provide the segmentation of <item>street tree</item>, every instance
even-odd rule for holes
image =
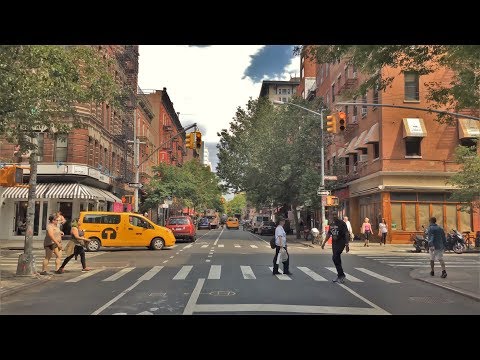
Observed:
[[[234,195],[233,199],[232,199],[226,203],[226,204],[227,211],[226,212],[228,216],[233,216],[236,214],[242,214],[244,211],[246,207],[247,202],[245,193],[240,193]]]
[[[33,221],[35,213],[35,199],[37,175],[37,155],[38,149],[36,140],[39,132],[44,132],[50,135],[57,134],[66,134],[73,128],[82,126],[81,118],[76,108],[77,104],[99,103],[109,101],[113,103],[122,94],[109,67],[110,61],[104,60],[94,48],[89,46],[27,46],[19,45],[13,46],[1,45],[0,50],[0,136],[9,142],[17,145],[19,154],[30,153],[29,159],[30,173],[24,254],[19,258],[19,275],[27,275],[35,273],[32,250],[33,240]]]

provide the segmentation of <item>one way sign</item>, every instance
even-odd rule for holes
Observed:
[[[132,188],[137,188],[141,189],[143,186],[143,184],[139,183],[128,183],[128,186]]]

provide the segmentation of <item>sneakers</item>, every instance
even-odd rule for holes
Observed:
[[[277,271],[276,272],[272,272],[273,275],[280,275],[281,273]]]
[[[46,271],[43,271],[38,274],[42,275],[50,275],[50,273]]]
[[[430,274],[432,276],[434,276],[434,271],[431,271]]]
[[[337,283],[343,284],[345,280],[346,277],[345,276],[342,276],[338,277],[336,279],[332,280],[332,282]]]
[[[57,274],[61,274],[64,273],[64,269],[62,268],[60,268],[54,272]]]
[[[91,269],[87,267],[87,268],[82,269],[82,272],[87,272],[91,270]]]
[[[447,273],[444,269],[442,272],[441,278],[446,278],[447,277]]]
[[[292,273],[288,271],[289,272],[283,272],[284,275],[292,275]]]

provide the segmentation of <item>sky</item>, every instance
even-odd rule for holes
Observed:
[[[166,88],[176,112],[180,112],[180,121],[184,127],[196,122],[209,150],[210,160],[214,169],[218,161],[216,154],[216,145],[219,139],[216,133],[229,128],[229,124],[239,106],[244,107],[250,98],[257,98],[260,91],[262,80],[289,80],[291,76],[299,76],[299,58],[293,56],[293,45],[287,45],[148,45],[141,45],[139,49],[139,86],[144,90],[160,89]]]

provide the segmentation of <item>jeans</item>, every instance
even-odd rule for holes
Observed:
[[[343,242],[338,243],[334,241],[332,243],[332,253],[333,251],[332,259],[336,268],[338,277],[345,277],[341,262],[341,254],[346,246],[347,245]]]

